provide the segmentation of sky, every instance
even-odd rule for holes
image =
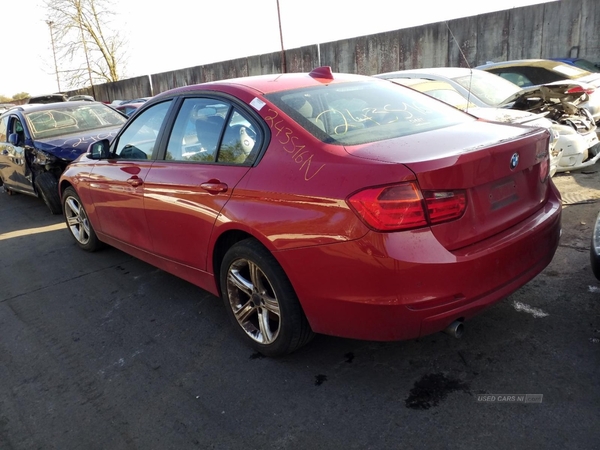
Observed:
[[[126,57],[125,78],[146,75],[282,50],[277,7],[277,0],[169,0],[160,4],[146,0],[112,0],[115,15],[111,26],[122,30],[127,43],[124,47]],[[550,0],[508,0],[475,2],[471,0],[427,0],[421,8],[415,8],[414,0],[369,0],[361,3],[350,0],[279,0],[283,47],[287,49],[399,29],[495,11],[548,2]],[[6,48],[2,53],[7,58],[0,73],[0,94],[10,97],[21,92],[37,95],[58,91],[50,34],[43,0],[20,0],[11,3],[9,16],[2,21],[2,36],[20,49],[17,56]],[[64,60],[56,62],[59,71],[71,69]]]

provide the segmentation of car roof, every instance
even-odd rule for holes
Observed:
[[[294,73],[259,75],[215,81],[171,89],[160,94],[155,97],[161,97],[198,90],[211,89],[221,86],[235,86],[244,87],[258,92],[264,94],[307,87],[320,86],[324,84],[332,84],[355,81],[367,81],[373,78],[365,75],[359,75],[340,73],[332,73],[330,67],[320,67],[308,73]]]
[[[61,109],[69,109],[75,106],[79,105],[83,105],[88,106],[95,103],[102,104],[101,102],[97,102],[85,101],[80,101],[59,102],[49,103],[41,103],[25,104],[16,106],[8,111],[14,112],[15,110],[20,111],[25,113],[37,111],[42,111],[50,109],[56,110]]]
[[[468,75],[470,74],[472,70],[479,70],[477,69],[464,68],[456,67],[438,67],[434,68],[412,69],[407,70],[391,72],[375,75],[379,78],[392,78],[396,77],[401,78],[405,75],[423,75],[422,78],[427,78],[427,76],[436,76],[449,78],[453,78]]]
[[[432,90],[441,89],[448,89],[455,90],[452,84],[445,80],[434,80],[423,78],[399,78],[395,80],[403,85],[408,86],[423,92]]]
[[[499,62],[488,62],[483,65],[477,66],[478,69],[485,68],[499,67],[520,66],[526,66],[541,67],[551,69],[557,66],[566,64],[564,62],[560,61],[545,59],[525,59],[521,60],[514,60]]]

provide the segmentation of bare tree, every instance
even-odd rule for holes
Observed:
[[[124,64],[124,56],[125,41],[117,30],[111,29],[114,8],[111,0],[45,0],[48,18],[52,25],[53,35],[60,67],[59,74],[70,90],[84,86],[115,81],[119,80],[125,69]]]
[[[20,100],[25,99],[30,97],[30,94],[26,92],[21,92],[14,95],[13,94],[12,100]]]

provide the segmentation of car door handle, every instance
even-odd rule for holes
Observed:
[[[226,192],[228,188],[227,184],[219,182],[207,182],[201,184],[200,187],[210,193],[216,194],[222,192]]]
[[[132,178],[127,179],[127,183],[134,187],[137,187],[143,184],[143,180],[140,178],[136,176],[130,177]]]

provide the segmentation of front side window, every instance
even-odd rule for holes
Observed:
[[[147,109],[140,114],[133,118],[119,138],[114,149],[114,153],[117,158],[126,159],[151,159],[154,151],[156,142],[163,123],[172,101],[170,100],[155,105]]]
[[[23,146],[25,141],[25,135],[22,123],[20,119],[16,116],[12,116],[9,121],[8,126],[8,134],[16,134],[17,138],[16,141],[18,146]]]
[[[246,113],[228,102],[207,98],[186,98],[183,103],[175,122],[170,136],[165,159],[175,161],[250,165],[255,160],[261,139],[261,134],[259,129]]]
[[[327,143],[346,145],[355,145],[395,138],[442,128],[473,120],[474,119],[450,106],[439,102],[422,93],[382,80],[367,81],[333,84],[273,93],[266,97],[316,137]]]

